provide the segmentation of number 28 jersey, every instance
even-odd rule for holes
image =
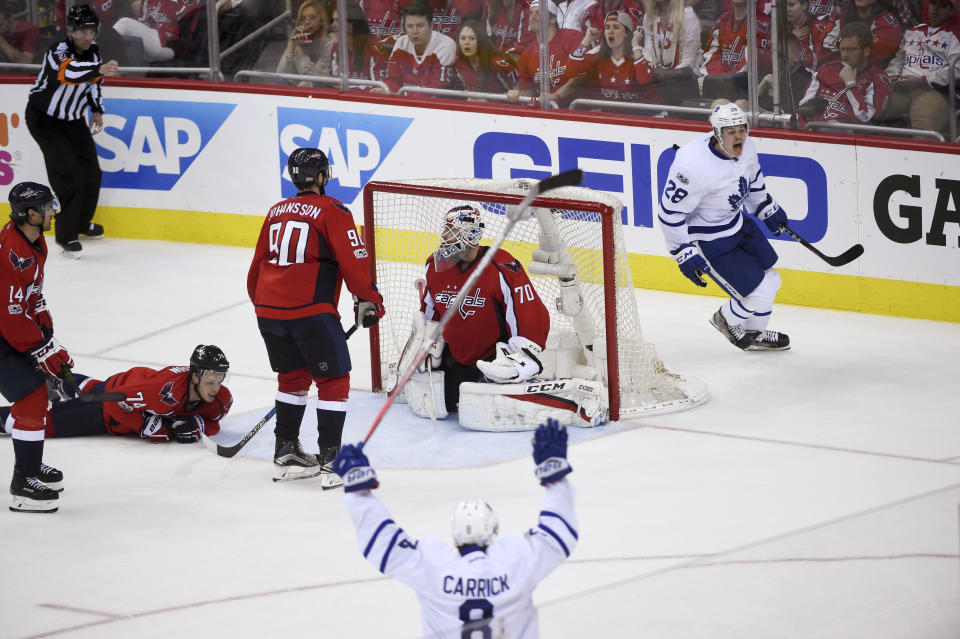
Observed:
[[[367,252],[350,210],[334,198],[309,192],[302,192],[273,206],[265,218],[248,275],[248,294],[255,307],[257,316],[274,319],[295,319],[326,313],[339,316],[337,309],[342,280],[355,296],[382,305],[382,297],[371,281]]]

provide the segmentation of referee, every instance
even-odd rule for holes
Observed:
[[[120,67],[114,59],[104,63],[94,40],[99,30],[100,20],[90,5],[74,5],[67,15],[67,38],[51,46],[44,57],[38,78],[30,91],[25,117],[29,131],[41,149],[50,183],[60,202],[61,210],[55,220],[55,240],[65,255],[78,259],[82,250],[79,235],[96,240],[103,236],[103,227],[92,222],[98,202],[101,180],[101,172],[92,136],[103,129],[101,94],[101,77],[117,75]],[[91,112],[89,129],[84,116],[88,106]]]

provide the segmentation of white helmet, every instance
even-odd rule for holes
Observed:
[[[745,113],[734,103],[729,103],[718,105],[714,108],[709,120],[715,136],[720,140],[723,127],[746,125],[749,131],[748,119]]]
[[[441,271],[458,262],[463,255],[472,248],[478,245],[483,235],[484,224],[481,220],[481,215],[478,209],[470,205],[462,205],[451,208],[445,215],[440,232],[441,242],[435,254],[436,268]]]
[[[484,548],[490,545],[498,534],[499,526],[498,520],[491,506],[483,500],[467,500],[459,503],[455,510],[451,519],[451,525],[454,544],[458,547],[474,545]]]

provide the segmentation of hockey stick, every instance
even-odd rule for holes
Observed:
[[[516,224],[539,195],[549,190],[564,186],[574,186],[582,183],[583,171],[579,169],[574,169],[541,180],[533,185],[529,194],[513,209],[508,208],[506,212],[506,222],[494,242],[485,253],[466,281],[460,288],[456,297],[447,308],[458,309],[483,272],[492,261],[495,254]],[[426,356],[433,343],[456,313],[447,311],[438,323],[434,324],[431,331],[423,341],[414,359],[403,373],[392,393],[390,393],[374,420],[361,444],[366,444],[383,419],[386,413]]]
[[[126,400],[126,394],[122,392],[90,393],[82,393],[69,365],[64,364],[61,370],[61,373],[78,397],[82,403],[107,402],[120,402]]]
[[[792,238],[808,249],[827,263],[832,266],[837,267],[845,265],[859,258],[864,252],[864,247],[860,244],[856,244],[841,254],[835,257],[829,256],[823,253],[790,228],[785,223],[781,223],[779,227],[781,231],[785,232]]]
[[[214,452],[219,456],[227,458],[231,458],[237,454],[270,420],[276,413],[276,406],[274,406],[268,412],[240,441],[235,444],[230,446],[225,446],[214,442],[205,433],[201,433],[201,438],[205,447]],[[349,339],[352,334],[357,330],[358,326],[355,325],[345,333],[345,339]]]

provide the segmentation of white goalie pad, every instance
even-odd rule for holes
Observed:
[[[563,426],[591,427],[601,425],[607,421],[607,389],[601,382],[577,378],[541,380],[518,384],[464,383],[460,384],[459,422],[464,428],[486,431],[520,431],[533,430],[550,418],[556,419]]]
[[[448,416],[444,395],[444,371],[432,371],[430,372],[417,372],[412,375],[404,388],[404,395],[411,412],[420,417],[431,419],[442,419]]]

